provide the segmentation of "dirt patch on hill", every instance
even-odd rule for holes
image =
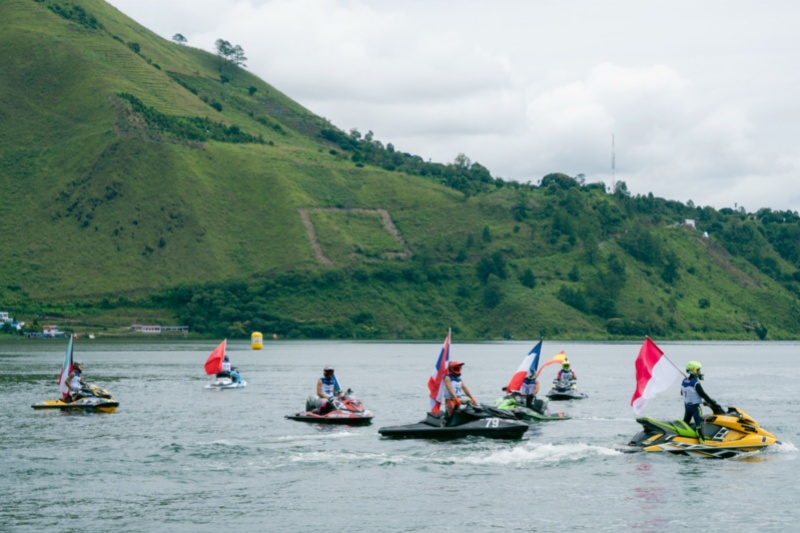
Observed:
[[[407,244],[394,224],[388,211],[384,209],[375,209],[355,208],[351,209],[337,208],[299,208],[301,219],[309,237],[309,240],[317,260],[324,265],[334,265],[333,261],[325,256],[316,234],[313,223],[310,217],[310,213],[324,212],[328,212],[348,214],[357,214],[371,216],[379,216],[385,229],[395,240],[402,249],[402,252],[387,252],[381,255],[386,258],[399,259],[406,259],[411,258],[412,254]]]

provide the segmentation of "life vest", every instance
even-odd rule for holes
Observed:
[[[531,382],[526,378],[523,382],[521,388],[520,393],[527,396],[532,394],[533,396],[536,382],[535,377]]]
[[[571,370],[568,371],[560,370],[557,376],[557,379],[560,380],[564,378],[565,377],[567,377],[571,379],[576,379],[576,377],[573,371]]]
[[[335,377],[329,378],[322,377],[320,380],[322,384],[321,390],[324,396],[329,397],[333,396],[337,389],[338,384]]]
[[[231,365],[230,361],[224,361],[223,359],[222,366],[222,372],[228,372],[228,374],[231,370]]]
[[[71,391],[75,391],[80,390],[82,386],[81,383],[81,372],[77,371],[78,370],[73,370],[74,375],[73,375],[72,379],[68,382],[68,386]]]
[[[457,376],[453,374],[448,374],[449,379],[450,377],[451,386],[455,394],[455,398],[450,394],[450,393],[446,386],[444,392],[444,397],[447,399],[452,399],[459,398],[464,394],[460,376]]]
[[[681,384],[681,391],[685,404],[694,405],[699,405],[702,400],[696,389],[696,386],[698,382],[697,378],[691,376],[684,379]]]

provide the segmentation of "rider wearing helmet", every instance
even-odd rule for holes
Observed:
[[[444,395],[447,412],[448,417],[452,416],[454,409],[462,403],[460,398],[464,395],[468,396],[473,405],[479,405],[467,387],[461,380],[461,373],[464,363],[459,361],[449,361],[448,368],[448,373],[443,380],[445,387]]]
[[[571,370],[571,366],[569,361],[565,360],[562,365],[561,369],[557,375],[557,380],[567,379],[571,381],[575,381],[577,379],[575,374],[573,370]]]
[[[66,402],[70,402],[76,399],[78,393],[85,384],[85,381],[82,375],[83,364],[79,362],[73,362],[71,370],[65,382],[69,390],[64,396],[63,400]]]
[[[327,365],[323,370],[323,377],[317,380],[316,390],[317,396],[322,402],[318,410],[319,414],[324,414],[332,410],[333,406],[332,402],[333,398],[341,393],[341,389],[334,374],[334,369]]]
[[[686,366],[687,377],[682,381],[681,390],[685,405],[685,409],[684,422],[688,424],[694,419],[695,427],[702,442],[702,434],[701,434],[703,419],[701,408],[701,403],[703,399],[711,406],[714,411],[721,410],[720,405],[708,396],[699,382],[704,379],[701,363],[694,361],[690,361]]]

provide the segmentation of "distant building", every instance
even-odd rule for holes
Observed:
[[[172,326],[150,325],[133,324],[130,329],[138,333],[149,334],[178,333],[188,334],[188,326]]]
[[[65,337],[66,333],[60,330],[57,325],[42,325],[42,331],[41,336],[46,337],[52,338],[61,337]]]
[[[684,225],[693,229],[695,229],[696,228],[695,221],[694,219],[685,219]]]
[[[9,313],[4,311],[0,311],[0,322],[9,322],[13,319],[10,318]]]

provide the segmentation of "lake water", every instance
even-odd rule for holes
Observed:
[[[427,379],[442,343],[267,342],[262,351],[253,351],[247,342],[229,342],[229,354],[249,385],[243,390],[207,391],[203,363],[218,342],[160,341],[109,341],[77,339],[74,359],[84,362],[87,380],[109,390],[121,404],[115,414],[73,414],[31,410],[31,403],[58,397],[56,382],[67,341],[0,341],[0,530],[5,531],[367,531],[656,531],[691,529],[707,531],[796,531],[800,520],[798,478],[800,343],[658,343],[679,366],[694,358],[703,362],[706,390],[718,403],[741,407],[783,442],[768,451],[738,461],[621,453],[614,449],[640,430],[629,404],[634,387],[634,362],[641,343],[544,343],[542,362],[564,349],[588,400],[550,403],[551,410],[569,412],[573,420],[534,424],[521,442],[473,439],[446,442],[382,440],[378,427],[420,421],[427,407]],[[371,427],[331,428],[284,420],[284,415],[300,410],[326,363],[334,366],[341,385],[352,389],[376,415]],[[462,344],[454,337],[451,357],[465,362],[463,380],[481,402],[495,400],[534,342]],[[681,418],[683,411],[677,384],[648,405],[643,414],[659,418]],[[556,374],[553,366],[544,370],[545,383]]]

